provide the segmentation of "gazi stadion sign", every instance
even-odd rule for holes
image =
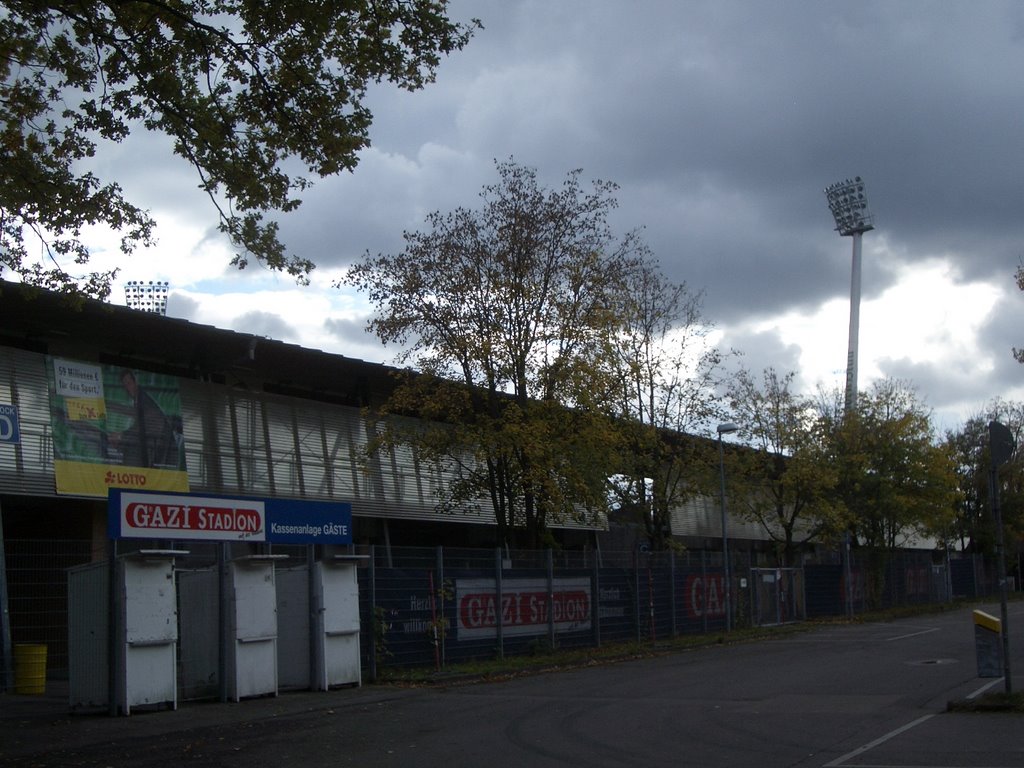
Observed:
[[[108,496],[108,533],[110,538],[159,539],[262,542],[282,544],[315,544],[346,545],[352,542],[351,504],[280,499],[264,499],[159,493],[111,489]]]

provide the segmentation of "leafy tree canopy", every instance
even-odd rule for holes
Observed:
[[[713,326],[702,315],[702,294],[667,279],[651,259],[647,259],[628,272],[609,346],[613,412],[624,443],[619,473],[613,480],[612,491],[619,509],[641,524],[653,549],[665,549],[671,542],[671,514],[693,498],[707,492],[714,475],[709,470],[717,466],[717,454],[707,449],[711,444],[691,436],[709,432],[710,423],[723,418],[716,389],[720,383],[722,354],[709,340]]]
[[[1000,496],[1005,539],[1014,550],[1018,550],[1024,542],[1024,458],[1021,447],[1024,436],[1024,403],[996,399],[987,405],[984,411],[969,418],[957,429],[946,432],[945,445],[954,458],[959,495],[951,537],[960,549],[991,554],[995,551],[995,531],[989,484],[990,463],[989,438],[989,422],[995,420],[1007,426],[1014,435],[1017,447],[1011,459],[999,468]]]
[[[534,170],[509,161],[496,164],[500,181],[483,189],[480,208],[431,213],[423,231],[405,233],[405,249],[399,254],[368,255],[349,272],[346,282],[364,292],[378,310],[369,327],[384,342],[404,346],[401,358],[426,375],[412,377],[393,399],[391,409],[449,424],[424,434],[396,435],[430,456],[456,466],[466,482],[447,485],[445,504],[490,497],[502,543],[510,543],[514,533],[528,547],[544,543],[548,522],[603,510],[615,441],[608,417],[610,340],[616,336],[616,314],[628,274],[644,260],[647,251],[634,232],[618,238],[610,230],[607,217],[616,204],[613,184],[597,181],[588,189],[579,182],[580,171],[570,172],[559,189],[542,187]]]
[[[860,393],[855,410],[844,414],[832,413],[828,427],[833,461],[838,472],[837,492],[847,508],[857,539],[869,548],[891,550],[904,545],[915,535],[943,540],[951,528],[959,493],[954,459],[947,445],[941,444],[934,432],[930,413],[911,386],[899,381],[886,379],[873,384],[869,391]]]
[[[834,493],[838,478],[828,450],[827,435],[814,403],[792,391],[793,373],[781,374],[768,367],[759,381],[747,370],[740,371],[729,387],[728,394],[733,415],[740,428],[740,436],[756,450],[732,452],[728,475],[735,489],[732,506],[738,516],[757,524],[776,545],[783,563],[794,564],[800,548],[807,543],[825,541],[843,528],[845,509]]]
[[[463,48],[478,23],[458,24],[447,18],[447,0],[355,0],[351,2],[232,0],[79,0],[64,2],[4,0],[0,5],[0,275],[7,270],[29,283],[105,297],[114,273],[92,273],[78,280],[68,273],[68,262],[87,265],[90,250],[81,237],[84,226],[100,224],[120,233],[123,254],[152,241],[153,218],[126,199],[116,181],[100,179],[86,167],[105,142],[120,142],[139,128],[163,133],[174,139],[174,151],[196,169],[200,188],[211,198],[222,230],[237,251],[232,263],[242,268],[252,259],[303,281],[314,266],[308,259],[287,252],[268,213],[293,211],[310,180],[302,173],[323,176],[355,168],[360,150],[368,146],[372,115],[363,102],[369,84],[386,81],[406,90],[418,90],[433,79],[441,56]]]

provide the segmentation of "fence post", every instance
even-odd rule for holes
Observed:
[[[369,675],[371,682],[377,682],[378,665],[377,653],[378,635],[386,632],[385,626],[379,626],[380,622],[378,616],[376,602],[376,576],[375,572],[376,554],[376,545],[370,545],[369,574],[369,594],[371,637],[369,652]]]
[[[642,642],[641,610],[640,589],[639,554],[634,548],[633,557],[634,585],[634,615],[636,631],[636,639],[638,644]]]
[[[502,552],[500,546],[495,551],[495,603],[496,625],[496,646],[497,658],[500,660],[504,658],[503,635],[503,612],[501,608],[502,600]]]
[[[676,572],[675,553],[671,549],[669,552],[669,589],[670,611],[670,634],[673,639],[677,636],[677,618],[676,614],[677,610],[676,589]]]
[[[706,558],[707,554],[705,550],[701,550],[701,587],[703,592],[702,597],[702,608],[701,612],[702,616],[703,630],[704,634],[708,632],[708,593],[709,589],[708,585],[707,568]]]
[[[440,664],[443,669],[446,665],[446,646],[447,626],[445,620],[445,596],[447,592],[444,580],[444,567],[443,546],[438,545],[436,552],[436,569],[438,578],[436,590],[436,597],[439,598],[440,608],[440,617],[438,628],[440,647]]]
[[[549,649],[554,650],[556,641],[554,609],[554,577],[553,550],[549,547],[546,551],[547,601],[548,627],[548,633]]]
[[[598,558],[594,557],[592,564],[591,585],[592,598],[591,605],[594,647],[601,648],[600,603],[600,572]]]

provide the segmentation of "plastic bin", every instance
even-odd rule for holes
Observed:
[[[15,644],[13,656],[14,664],[14,694],[31,695],[41,695],[45,693],[46,681],[46,668],[47,648],[46,644]]]

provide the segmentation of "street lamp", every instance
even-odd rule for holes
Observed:
[[[724,451],[722,438],[723,434],[734,433],[740,428],[734,423],[727,422],[717,425],[718,440],[720,457],[720,472],[721,492],[720,496],[721,512],[721,527],[724,573],[725,573],[725,597],[726,631],[730,631],[732,622],[731,613],[731,570],[728,546],[726,496],[724,461]]]
[[[853,241],[848,359],[845,398],[845,408],[848,413],[856,405],[860,295],[861,291],[861,242],[863,233],[874,229],[872,217],[868,209],[863,180],[858,176],[852,180],[848,179],[828,186],[825,190],[829,206],[835,221],[837,231],[843,236],[851,236]]]

